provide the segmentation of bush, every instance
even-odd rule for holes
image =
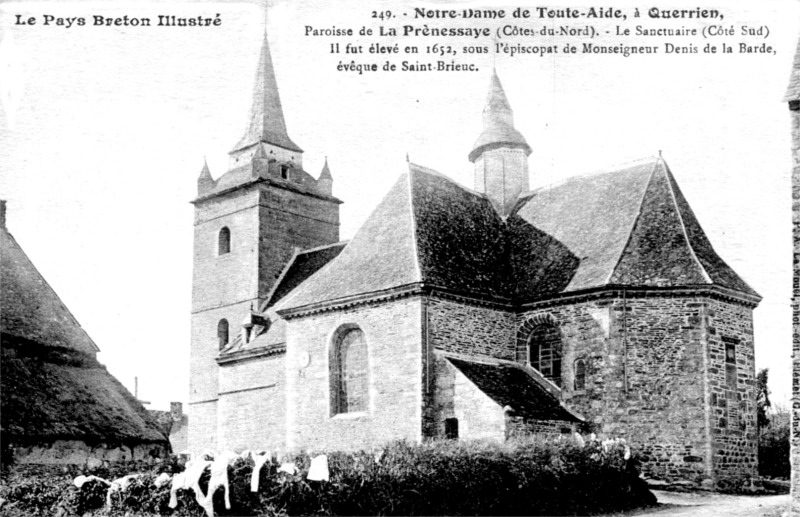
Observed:
[[[629,459],[624,443],[591,441],[585,443],[571,439],[546,441],[533,439],[503,444],[467,442],[437,442],[420,445],[396,442],[379,451],[350,453],[336,452],[328,454],[330,482],[318,482],[305,479],[311,458],[302,453],[288,457],[299,469],[295,475],[278,472],[278,461],[269,462],[261,469],[259,491],[250,493],[250,479],[254,464],[252,459],[238,458],[228,467],[231,509],[225,510],[222,488],[213,495],[216,515],[566,515],[620,511],[653,504],[655,499],[638,476],[635,457]],[[173,510],[168,507],[170,486],[155,487],[152,480],[165,468],[161,465],[146,472],[121,491],[112,495],[110,508],[93,506],[96,516],[152,515],[205,516],[190,490],[179,490],[179,505]],[[36,507],[62,508],[63,515],[80,515],[98,502],[88,482],[82,490],[68,488],[57,502],[52,495],[37,499]],[[200,486],[206,491],[208,476],[207,470]]]
[[[790,431],[788,423],[779,425],[769,426],[765,432],[759,437],[758,458],[758,470],[760,476],[772,478],[783,478],[787,479],[791,476],[790,453]]]

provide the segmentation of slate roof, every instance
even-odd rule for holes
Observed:
[[[0,292],[0,331],[2,338],[2,360],[0,364],[0,420],[4,435],[26,440],[59,438],[151,442],[166,442],[166,437],[162,435],[143,407],[95,358],[98,348],[40,274],[13,237],[4,227],[0,226],[0,277],[2,281]]]
[[[783,101],[786,102],[800,100],[800,40],[799,38],[797,48],[794,57],[792,70],[786,92]]]
[[[561,184],[536,190],[524,197],[506,220],[499,216],[485,196],[465,188],[437,172],[411,164],[341,253],[300,285],[275,308],[282,312],[414,285],[424,285],[505,302],[522,303],[603,287],[644,287],[655,288],[720,286],[759,300],[758,295],[715,253],[674,179],[665,161],[657,156],[608,172],[575,178]]]
[[[290,260],[284,269],[262,308],[262,312],[274,305],[288,294],[296,287],[334,258],[343,250],[348,242],[341,242],[306,250],[298,251]]]
[[[203,199],[214,196],[228,190],[248,184],[264,181],[260,176],[254,173],[252,164],[248,163],[226,172],[216,180],[211,179],[210,175],[206,176],[204,171],[200,173],[203,181],[211,180],[211,188],[204,191],[197,199]],[[289,179],[284,179],[277,177],[270,177],[269,182],[275,185],[298,191],[315,195],[320,195],[316,180],[307,172],[299,168],[293,168]]]
[[[298,152],[303,152],[288,136],[280,99],[269,47],[268,39],[265,32],[253,90],[253,99],[249,123],[244,135],[234,147],[231,152],[247,148],[259,142],[266,142],[290,150]]]
[[[472,163],[485,151],[492,148],[501,147],[522,148],[529,156],[531,149],[524,137],[514,126],[513,117],[513,112],[495,70],[493,72],[483,114],[483,130],[473,147],[468,157]]]
[[[513,410],[513,415],[538,420],[556,420],[578,422],[583,420],[563,405],[558,398],[540,383],[532,369],[518,363],[510,362],[470,360],[463,358],[447,357],[447,360],[469,379],[474,384],[502,408],[508,407]]]

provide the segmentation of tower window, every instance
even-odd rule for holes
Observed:
[[[586,367],[584,359],[577,359],[574,364],[574,390],[581,390],[585,389],[586,375]]]
[[[219,350],[223,349],[229,342],[229,322],[225,319],[221,319],[218,323],[217,332],[219,344]]]
[[[230,247],[231,233],[228,227],[224,227],[219,231],[218,240],[218,255],[226,254],[230,252]]]
[[[731,389],[737,389],[738,372],[736,360],[736,346],[738,343],[738,339],[724,337],[722,338],[725,345],[725,379],[727,386]]]
[[[282,165],[280,166],[280,170],[281,178],[284,179],[288,179],[289,175],[289,166],[287,165]]]
[[[368,394],[367,347],[363,332],[355,327],[348,327],[338,334],[331,349],[330,368],[331,415],[363,411],[367,410]]]
[[[558,386],[561,386],[561,347],[562,349],[561,337],[559,328],[552,322],[543,322],[536,325],[532,330],[528,340],[528,356],[530,366],[537,370],[545,377]]]

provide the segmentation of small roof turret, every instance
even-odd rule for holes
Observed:
[[[532,151],[522,134],[514,128],[513,113],[496,71],[493,71],[486,103],[483,113],[483,131],[474,145],[468,159],[473,163],[485,150],[501,147],[522,148],[528,156]]]
[[[332,175],[331,175],[326,155],[323,168],[319,177],[319,179],[328,179],[332,180]]]

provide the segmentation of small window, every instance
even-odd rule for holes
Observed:
[[[282,165],[280,166],[280,170],[281,178],[284,179],[288,179],[289,175],[289,166],[287,165]]]
[[[219,348],[222,349],[229,343],[229,325],[227,319],[221,319],[218,323],[217,331],[219,343]]]
[[[731,338],[723,338],[725,345],[725,378],[727,386],[731,389],[737,389],[738,371],[736,361],[736,345],[738,340]]]
[[[346,328],[343,332],[338,333],[331,351],[330,365],[331,395],[331,415],[366,411],[368,406],[368,392],[367,347],[364,335],[360,329],[353,327]]]
[[[230,252],[230,244],[231,234],[229,228],[223,227],[220,231],[218,237],[218,255],[226,254]]]
[[[458,418],[446,418],[444,424],[445,438],[449,440],[457,440],[459,436]]]
[[[574,364],[574,390],[585,390],[586,374],[586,367],[584,359],[577,359]]]

